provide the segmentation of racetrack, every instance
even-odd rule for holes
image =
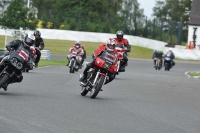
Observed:
[[[172,68],[169,72],[162,69],[160,71],[153,69],[153,62],[149,60],[130,59],[125,73],[120,73],[115,80],[107,85],[103,86],[103,92],[100,92],[96,99],[90,99],[88,95],[84,97],[80,95],[79,75],[83,70],[80,71],[74,74],[69,74],[69,69],[65,66],[56,66],[40,68],[37,69],[28,73],[24,73],[24,80],[20,83],[12,84],[8,86],[8,90],[6,93],[2,88],[0,91],[0,133],[200,133],[200,83],[198,79],[188,78],[185,74],[186,71],[199,71],[200,63],[176,62],[176,66]]]

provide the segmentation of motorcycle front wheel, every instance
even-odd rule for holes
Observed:
[[[6,74],[5,74],[1,77],[0,82],[0,87],[1,87],[9,80],[9,76]]]
[[[81,95],[84,96],[88,93],[88,90],[86,89],[87,88],[82,86],[81,91]]]
[[[96,97],[101,89],[105,79],[105,76],[101,75],[98,80],[97,83],[96,87],[91,90],[90,98],[93,99]]]
[[[69,65],[70,69],[70,73],[74,73],[74,62],[76,61],[72,60],[70,62],[70,67]]]

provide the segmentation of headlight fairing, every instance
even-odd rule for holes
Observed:
[[[22,69],[23,68],[23,64],[16,58],[15,59],[14,57],[10,59],[11,64],[17,68],[18,69]]]

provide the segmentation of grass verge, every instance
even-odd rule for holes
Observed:
[[[190,72],[189,75],[192,76],[197,76],[195,77],[200,76],[200,72]]]
[[[41,59],[38,65],[39,67],[50,66],[65,66],[67,64],[67,60],[47,60]]]

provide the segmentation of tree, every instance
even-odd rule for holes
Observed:
[[[69,30],[85,31],[98,32],[103,32],[114,33],[118,30],[124,30],[124,32],[130,34],[127,27],[131,28],[134,27],[133,24],[135,19],[142,27],[143,22],[142,19],[143,14],[143,10],[139,9],[139,3],[135,0],[72,0],[34,0],[32,5],[38,9],[38,19],[46,23],[48,22],[52,22],[52,28],[57,29],[59,28]],[[126,8],[123,7],[126,6]]]
[[[29,12],[29,10],[26,6],[25,8],[24,5],[23,0],[12,0],[9,5],[6,11],[4,11],[0,19],[0,25],[1,25],[8,28],[19,29],[20,27],[24,29],[29,29],[34,30],[36,27],[36,22],[35,17],[33,13]]]

